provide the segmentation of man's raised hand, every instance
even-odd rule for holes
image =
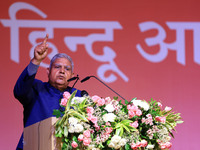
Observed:
[[[47,34],[46,33],[46,37],[45,37],[43,42],[35,47],[34,52],[34,58],[31,60],[33,64],[38,65],[42,62],[43,59],[47,56],[48,52],[48,46],[47,42],[49,35]]]

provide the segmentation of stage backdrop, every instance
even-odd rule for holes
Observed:
[[[46,33],[50,33],[48,43],[50,48],[49,55],[41,65],[36,78],[47,81],[46,69],[52,56],[57,53],[67,53],[74,59],[75,65],[75,75],[79,75],[80,79],[90,75],[96,76],[111,87],[127,100],[130,100],[135,97],[142,99],[149,100],[153,98],[162,102],[164,106],[172,106],[176,112],[180,112],[185,122],[177,127],[177,132],[174,137],[172,150],[199,150],[199,130],[200,122],[199,118],[200,110],[199,108],[200,88],[200,3],[198,0],[184,0],[180,1],[174,0],[110,0],[64,0],[52,1],[42,0],[38,1],[32,0],[25,2],[14,0],[1,0],[0,5],[0,48],[1,53],[0,58],[1,78],[0,87],[1,91],[0,110],[1,119],[0,128],[1,132],[0,143],[0,149],[7,150],[13,150],[16,146],[23,129],[23,108],[19,102],[13,97],[13,87],[19,75],[29,62],[33,55],[33,50],[36,44],[42,41]],[[77,82],[76,88],[87,90],[91,96],[95,94],[103,97],[110,96],[115,96],[117,95],[93,78],[91,79],[83,83]]]

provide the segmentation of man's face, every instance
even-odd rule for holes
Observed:
[[[68,86],[68,82],[67,80],[71,78],[73,76],[71,63],[70,62],[68,59],[64,58],[57,58],[52,65],[52,67],[51,68],[46,71],[48,71],[49,83],[54,87],[60,90],[60,91],[64,91],[67,87]]]

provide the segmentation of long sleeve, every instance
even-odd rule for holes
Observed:
[[[15,85],[14,90],[14,94],[15,98],[19,100],[21,104],[22,103],[24,105],[28,104],[30,101],[29,102],[31,95],[32,97],[32,93],[33,89],[32,88],[34,83],[35,77],[36,74],[39,66],[35,65],[30,62],[29,64],[24,70],[19,77]]]

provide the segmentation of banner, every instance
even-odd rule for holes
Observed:
[[[178,150],[187,149],[198,150],[198,128],[200,124],[198,117],[200,111],[198,108],[199,103],[200,73],[200,27],[199,6],[200,2],[193,0],[189,2],[185,1],[146,1],[144,0],[140,1],[126,0],[128,1],[111,0],[107,1],[77,0],[72,1],[68,0],[52,1],[43,0],[38,2],[31,0],[29,2],[13,1],[7,1],[3,0],[0,6],[0,17],[1,65],[1,100],[0,111],[2,122],[0,126],[2,135],[0,140],[1,149],[15,149],[23,129],[23,106],[13,97],[13,88],[17,79],[22,71],[29,63],[33,56],[33,52],[36,45],[41,42],[47,33],[49,34],[48,42],[50,50],[48,56],[41,64],[37,74],[36,78],[44,81],[48,81],[46,69],[49,65],[50,59],[57,53],[65,53],[69,55],[73,58],[75,65],[74,73],[82,79],[93,74],[129,101],[135,97],[149,101],[152,99],[160,100],[164,105],[174,106],[174,110],[181,113],[185,123],[177,127],[177,132],[173,141],[172,149]],[[76,88],[87,91],[91,95],[98,95],[104,97],[108,96],[112,97],[117,95],[92,77],[91,79],[83,83],[79,82],[76,84]]]

